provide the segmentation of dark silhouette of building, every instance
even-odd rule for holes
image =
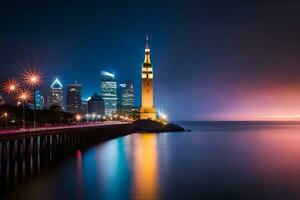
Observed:
[[[73,84],[68,84],[67,87],[66,102],[66,106],[67,112],[74,113],[82,113],[82,97],[81,99],[82,93],[82,85],[76,82]]]
[[[88,100],[88,113],[91,114],[104,115],[105,111],[104,102],[100,95],[97,94],[97,93],[93,93],[95,94]]]
[[[5,103],[4,99],[1,95],[0,93],[0,106],[4,104]]]

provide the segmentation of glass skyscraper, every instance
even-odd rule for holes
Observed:
[[[41,94],[40,90],[36,90],[35,93],[35,97],[36,109],[44,109],[44,98]]]
[[[101,96],[104,101],[105,113],[106,115],[110,115],[117,112],[117,85],[115,77],[115,75],[106,71],[101,71],[101,75],[100,92]]]
[[[134,95],[134,88],[133,83],[132,81],[128,81],[125,83],[119,84],[118,87],[118,109],[130,109],[134,107],[134,100],[135,102]]]

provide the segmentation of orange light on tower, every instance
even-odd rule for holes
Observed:
[[[38,71],[30,70],[28,70],[24,72],[23,79],[24,83],[25,83],[30,86],[34,87],[39,86],[42,82],[42,74]]]
[[[5,93],[9,94],[14,93],[18,91],[20,85],[15,79],[11,79],[4,83],[4,85],[3,89]]]

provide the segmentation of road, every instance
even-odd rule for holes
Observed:
[[[125,124],[129,122],[113,121],[104,121],[106,122],[94,123],[96,122],[87,123],[83,123],[74,125],[56,126],[43,127],[35,128],[28,128],[24,130],[23,129],[13,130],[0,130],[0,134],[11,134],[28,132],[37,131],[55,130],[68,129],[81,128],[90,127],[103,126],[108,125]]]

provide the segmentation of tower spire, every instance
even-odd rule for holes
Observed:
[[[146,42],[145,49],[149,49],[150,51],[149,44],[149,35],[147,33],[146,38]]]
[[[145,56],[144,63],[150,64],[151,63],[150,58],[150,53],[149,40],[149,36],[147,33],[146,38],[145,52]]]

